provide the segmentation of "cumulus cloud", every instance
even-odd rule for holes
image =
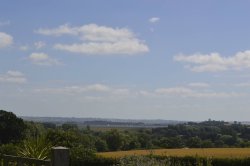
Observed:
[[[103,42],[101,41],[110,42],[114,42],[122,40],[132,39],[135,37],[134,36],[133,32],[132,32],[126,28],[114,28],[103,26],[99,26],[95,24],[91,24],[85,25],[78,27],[71,27],[70,25],[66,24],[53,29],[38,29],[36,32],[40,34],[50,36],[54,36],[71,35],[79,37],[81,40],[92,41],[96,41]]]
[[[26,83],[27,81],[26,77],[25,76],[22,72],[18,71],[9,70],[9,72],[8,70],[5,74],[1,74],[0,77],[0,82],[3,83],[15,83],[19,84]]]
[[[0,48],[3,48],[9,46],[13,43],[13,37],[10,35],[6,33],[2,32],[0,32]]]
[[[222,56],[218,53],[204,54],[182,55],[173,56],[175,61],[184,62],[192,65],[188,67],[191,71],[198,72],[214,72],[230,70],[240,70],[248,68],[250,68],[250,50],[248,50],[243,52],[239,52],[234,55],[229,57]]]
[[[138,41],[139,40],[133,40],[129,41],[120,41],[111,43],[107,42],[97,43],[90,42],[92,43],[85,43],[68,45],[64,44],[57,44],[53,47],[56,49],[63,50],[76,53],[80,53],[89,55],[93,55],[112,54],[123,54],[132,55],[143,52],[147,52],[148,50],[147,46],[146,46]]]
[[[38,41],[34,43],[34,45],[36,49],[40,49],[46,46],[46,43],[42,41]]]
[[[90,55],[113,54],[127,54],[131,55],[148,52],[149,50],[148,46],[142,41],[137,38],[133,32],[126,28],[115,28],[103,26],[99,26],[95,24],[91,24],[85,25],[78,27],[72,27],[66,24],[53,29],[38,29],[36,32],[43,35],[53,36],[57,36],[68,35],[77,37],[81,42],[70,44],[66,44],[58,43],[54,45],[55,49],[78,53]]]
[[[160,18],[156,17],[153,17],[149,19],[150,24],[151,23],[155,23],[160,21]]]
[[[30,56],[28,58],[33,64],[47,66],[57,65],[61,65],[62,63],[56,59],[50,57],[46,54],[41,52],[42,53],[34,53],[30,54]]]

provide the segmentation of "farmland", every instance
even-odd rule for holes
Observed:
[[[123,151],[111,152],[107,152],[97,153],[97,155],[107,158],[118,158],[130,155],[151,155],[149,154],[164,156],[176,156],[180,157],[189,156],[193,156],[217,158],[243,158],[250,157],[250,148],[194,148],[188,149],[183,148],[185,149],[165,149],[145,150],[139,150]]]

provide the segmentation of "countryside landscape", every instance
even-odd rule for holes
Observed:
[[[176,0],[109,0],[105,1],[95,0],[34,0],[18,1],[0,0],[0,166],[250,166],[250,30],[250,1],[244,0],[237,1],[225,0],[190,0],[186,1]]]

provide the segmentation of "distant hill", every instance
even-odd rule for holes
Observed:
[[[138,119],[140,120],[134,119],[116,119],[96,118],[85,118],[65,117],[35,117],[25,116],[21,116],[21,118],[27,121],[41,122],[45,122],[54,123],[58,125],[65,123],[74,123],[80,125],[102,126],[106,126],[110,127],[114,126],[129,127],[157,127],[166,126],[170,124],[181,124],[187,122],[185,121],[166,120],[156,119],[150,120]]]

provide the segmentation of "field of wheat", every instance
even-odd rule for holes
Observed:
[[[206,157],[225,158],[243,158],[250,157],[250,148],[189,148],[191,149],[185,148],[187,149],[165,149],[145,150],[136,150],[126,151],[108,152],[98,153],[96,154],[103,157],[112,158],[118,158],[130,155],[147,155],[151,154],[156,155],[173,156],[177,156],[181,157],[186,156],[195,156]]]

